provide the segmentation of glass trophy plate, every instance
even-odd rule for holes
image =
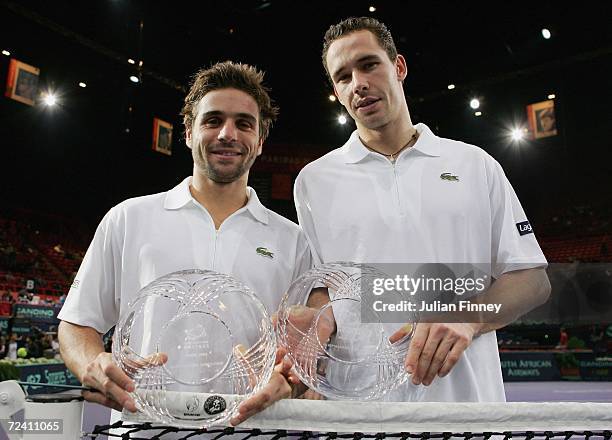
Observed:
[[[405,325],[394,323],[384,323],[382,317],[371,310],[363,307],[362,301],[363,295],[371,294],[372,279],[388,277],[374,267],[347,262],[327,263],[305,273],[292,284],[281,302],[278,313],[277,331],[278,345],[287,349],[287,355],[293,363],[296,374],[308,387],[331,399],[342,400],[367,400],[380,399],[390,391],[402,385],[410,377],[403,365],[418,318],[416,313],[406,313]],[[329,294],[315,306],[307,304],[313,288],[326,288]]]
[[[211,271],[193,269],[170,273],[157,279],[140,290],[134,300],[130,303],[116,327],[113,342],[113,356],[116,363],[134,380],[136,388],[132,395],[139,411],[150,420],[177,426],[200,428],[227,423],[236,412],[239,403],[255,393],[269,381],[274,365],[276,346],[273,326],[264,306],[251,289],[230,276]]]

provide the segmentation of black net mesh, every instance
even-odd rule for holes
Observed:
[[[312,438],[327,439],[372,439],[381,440],[386,438],[403,440],[412,439],[483,439],[590,439],[594,440],[601,439],[608,440],[612,439],[612,430],[580,431],[503,431],[481,432],[401,432],[397,433],[387,432],[367,433],[357,432],[349,433],[306,431],[268,430],[259,428],[245,429],[228,427],[224,428],[194,429],[172,427],[150,423],[131,423],[122,421],[109,425],[97,426],[89,436],[95,438],[100,435],[105,435],[110,438],[142,440],[185,439],[195,439],[205,437],[212,440],[222,439],[228,435],[235,439],[248,439],[260,437],[269,440],[276,440],[284,438],[303,440]],[[122,429],[123,433],[116,433],[117,429]]]

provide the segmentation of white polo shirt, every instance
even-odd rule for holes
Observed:
[[[513,189],[498,162],[480,148],[460,142],[438,137],[424,124],[416,124],[420,136],[414,146],[400,153],[395,163],[365,147],[355,131],[345,145],[308,164],[299,174],[295,184],[295,201],[299,222],[307,236],[316,264],[335,261],[351,261],[359,263],[491,263],[491,273],[495,278],[508,271],[547,265],[546,260],[527,222],[527,218]],[[438,378],[425,390],[423,401],[505,401],[504,392],[495,333],[491,332],[475,339],[451,373],[444,378]],[[411,394],[406,387],[388,395],[387,400],[407,400]]]
[[[189,190],[191,178],[187,179],[168,192],[129,199],[112,208],[101,221],[81,265],[58,318],[79,325],[91,327],[104,334],[118,322],[123,310],[140,289],[159,277],[174,271],[196,268],[229,274],[253,289],[270,313],[276,311],[282,296],[293,280],[311,267],[311,257],[307,242],[299,226],[263,206],[252,188],[248,188],[248,203],[227,218],[217,231],[209,212],[193,198]],[[265,248],[268,252],[258,252],[257,248]]]

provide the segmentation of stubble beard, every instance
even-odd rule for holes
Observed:
[[[244,175],[252,166],[255,160],[255,156],[246,156],[243,161],[230,170],[223,170],[213,165],[198,152],[193,151],[193,159],[197,169],[209,179],[214,182],[220,184],[229,184],[234,182]]]

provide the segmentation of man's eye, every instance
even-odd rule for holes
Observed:
[[[209,126],[215,126],[219,124],[220,120],[217,118],[209,118],[204,121],[204,125]]]
[[[345,74],[338,77],[337,82],[345,82],[349,80],[350,76],[351,75]]]
[[[365,63],[364,68],[367,70],[371,70],[377,66],[379,64],[376,62]]]

